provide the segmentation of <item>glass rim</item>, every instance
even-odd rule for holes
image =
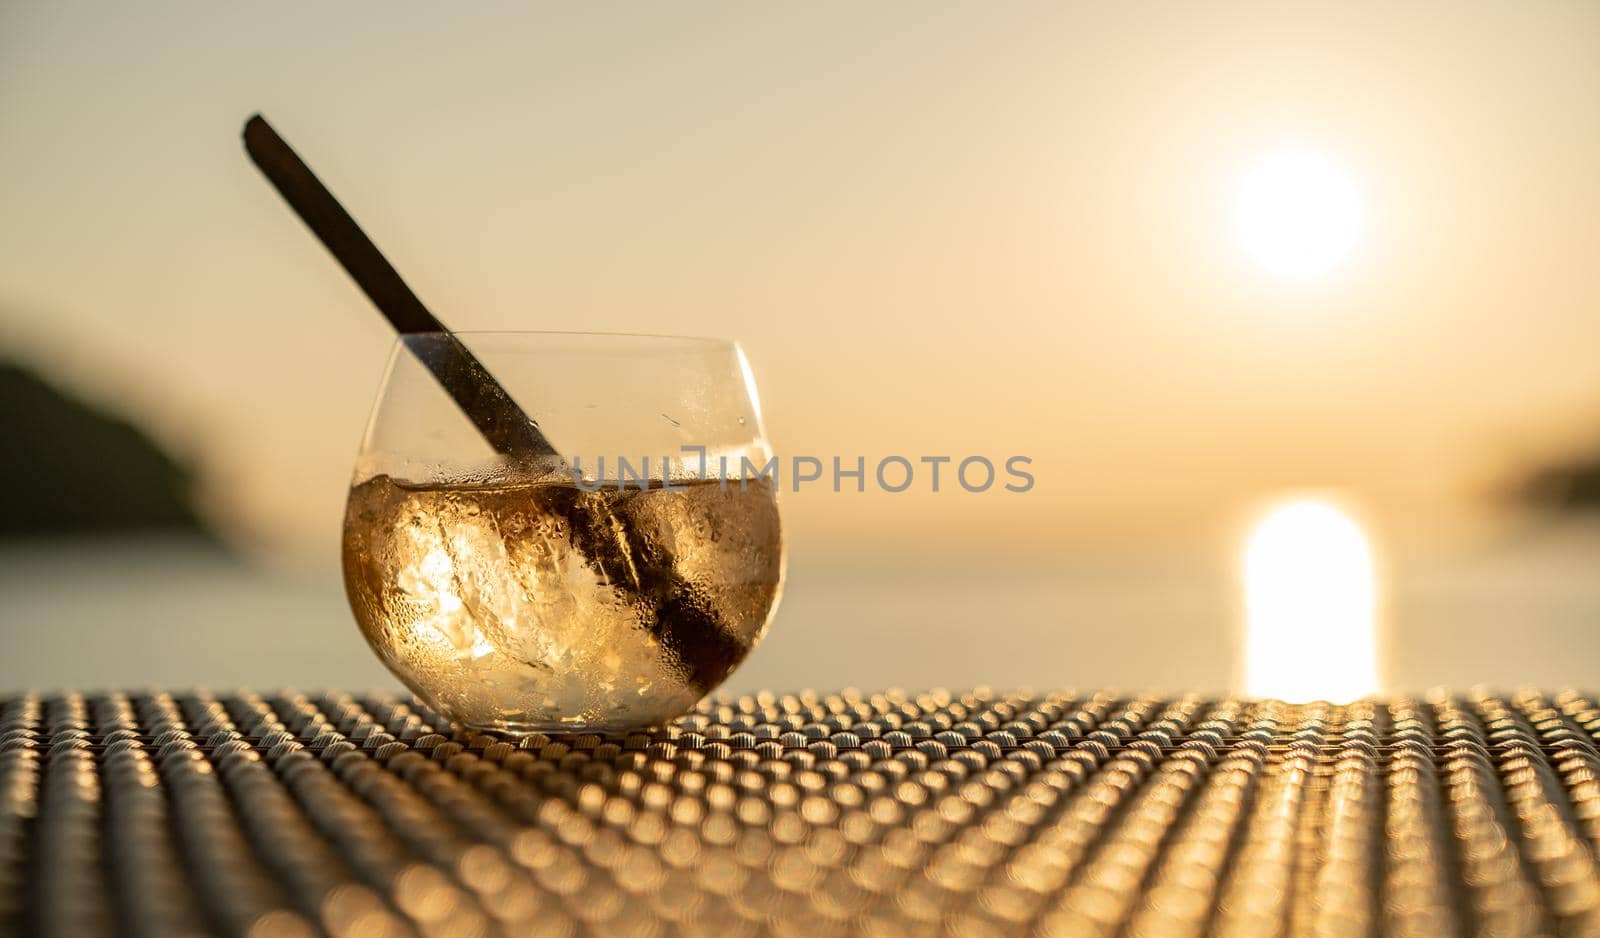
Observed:
[[[400,343],[413,338],[442,337],[469,338],[474,337],[515,338],[621,339],[734,348],[739,346],[739,341],[735,338],[660,333],[565,330],[523,330],[468,329],[464,330],[435,330],[399,333],[394,340]]]

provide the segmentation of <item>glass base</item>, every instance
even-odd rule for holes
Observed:
[[[587,723],[498,722],[494,723],[466,723],[461,726],[472,732],[511,738],[519,738],[538,733],[549,737],[585,735],[622,736],[637,732],[650,732],[660,728],[655,726],[597,722]]]

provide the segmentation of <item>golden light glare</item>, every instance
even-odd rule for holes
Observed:
[[[1249,535],[1243,556],[1246,620],[1244,675],[1246,694],[1295,701],[1325,700],[1345,703],[1379,691],[1374,557],[1364,530],[1346,513],[1326,501],[1306,499],[1281,504],[1260,520]]]
[[[1281,151],[1262,160],[1246,174],[1237,199],[1237,232],[1244,249],[1263,269],[1276,276],[1293,279],[1309,279],[1327,274],[1344,262],[1356,244],[1362,221],[1361,194],[1351,177],[1339,164],[1322,154],[1309,151]]]

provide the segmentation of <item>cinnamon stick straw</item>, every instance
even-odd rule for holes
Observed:
[[[414,351],[494,449],[503,455],[519,459],[557,454],[555,448],[478,359],[430,312],[344,208],[259,113],[246,122],[243,133],[245,148],[253,162],[400,334],[439,333],[447,337],[445,342],[429,345],[427,355]]]
[[[344,208],[259,113],[246,122],[243,133],[244,145],[252,161],[400,334],[436,333],[449,337],[447,342],[430,345],[426,354],[408,345],[498,454],[517,460],[558,455],[558,451],[479,360],[428,310]],[[615,581],[632,580],[641,599],[655,604],[655,635],[665,650],[682,664],[692,685],[704,693],[724,679],[748,650],[743,642],[728,631],[701,592],[677,573],[672,556],[655,540],[626,525],[619,531],[609,510],[599,510],[571,531],[574,543],[600,573]]]

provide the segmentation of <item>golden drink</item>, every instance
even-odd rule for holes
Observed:
[[[347,593],[362,631],[390,669],[435,710],[474,727],[520,731],[561,729],[618,730],[663,722],[679,715],[730,673],[761,636],[780,589],[782,552],[778,512],[772,485],[765,479],[617,485],[614,481],[588,492],[567,478],[525,482],[414,484],[379,475],[351,489],[344,526],[343,559]]]

